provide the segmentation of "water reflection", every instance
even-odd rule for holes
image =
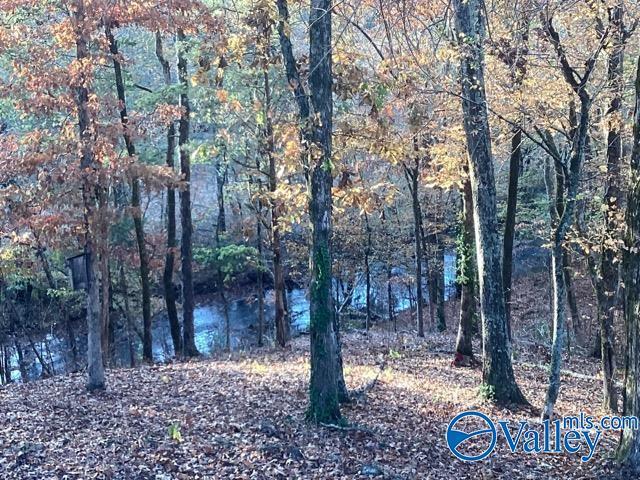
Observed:
[[[65,373],[72,368],[70,341],[66,335],[52,331],[36,340],[20,339],[22,354],[27,377],[31,379],[40,378],[43,370],[40,358],[48,365],[52,374]],[[198,350],[205,356],[224,349],[226,340],[223,306],[218,300],[197,305],[194,312],[195,339]],[[258,304],[255,292],[229,302],[230,332],[231,348],[235,350],[247,349],[256,345],[258,328]],[[305,289],[295,289],[288,292],[287,297],[293,337],[307,332],[309,328],[309,299]],[[115,367],[130,366],[132,348],[136,358],[140,358],[143,349],[137,334],[128,332],[126,328],[119,328],[114,333],[113,363]],[[394,311],[404,311],[414,304],[412,278],[405,268],[392,268],[391,292]],[[153,354],[156,361],[168,361],[174,355],[168,318],[163,312],[153,318]],[[372,308],[374,314],[385,319],[388,311],[388,293],[385,266],[380,264],[371,266],[375,273],[372,277]],[[346,300],[346,295],[350,294],[349,305],[351,309],[363,311],[366,306],[366,288],[363,274],[355,278],[355,285],[350,292],[336,293],[340,305]],[[445,257],[444,273],[445,281],[445,298],[450,298],[454,294],[456,273],[455,266],[455,255],[448,253]],[[265,342],[273,342],[274,317],[273,292],[267,291],[265,297]],[[18,366],[18,356],[14,343],[10,358],[12,368],[11,375],[14,380],[20,380],[21,376]],[[76,340],[79,363],[86,358],[86,335],[80,333]],[[428,300],[428,289],[425,288],[425,300]]]

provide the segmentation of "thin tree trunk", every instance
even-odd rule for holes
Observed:
[[[182,234],[181,249],[181,258],[183,293],[183,352],[186,357],[193,357],[199,355],[195,342],[193,273],[192,266],[193,257],[192,252],[192,232],[193,232],[190,189],[191,173],[190,158],[188,147],[190,128],[190,116],[191,112],[188,91],[188,68],[184,50],[186,38],[182,29],[178,29],[176,37],[178,45],[177,44],[178,75],[181,91],[179,98],[179,105],[183,108],[179,123],[179,136],[178,143],[180,154],[180,161],[181,171],[185,187],[179,192]]]
[[[285,289],[283,265],[279,214],[281,206],[275,197],[271,199],[271,224],[274,278],[275,310],[276,340],[280,347],[285,347],[290,337],[289,326],[285,309]],[[268,72],[266,69],[263,74],[265,94],[265,115],[266,119],[264,132],[269,169],[269,189],[273,197],[277,189],[277,182],[276,159],[274,153],[273,127],[271,117],[271,91]]]
[[[364,216],[365,220],[367,243],[365,249],[365,277],[366,283],[365,287],[366,299],[366,311],[365,330],[368,332],[371,326],[372,317],[371,306],[371,281],[370,262],[370,258],[372,251],[372,233],[368,216],[365,212]]]
[[[392,288],[392,268],[390,263],[387,263],[387,289],[388,311],[389,320],[393,325],[394,332],[397,332],[397,322],[395,312],[395,303]]]
[[[140,275],[142,294],[143,331],[143,361],[153,363],[151,312],[151,298],[149,258],[146,248],[144,227],[141,208],[140,183],[138,177],[134,173],[131,180],[131,207],[140,264]],[[127,110],[125,87],[119,56],[118,44],[108,23],[105,27],[105,31],[113,61],[117,94],[120,105],[120,117],[126,149],[130,161],[134,161],[136,157],[136,149],[129,130],[129,120]]]
[[[627,201],[626,224],[626,246],[623,264],[625,269],[624,280],[625,314],[627,349],[625,360],[625,386],[623,402],[623,415],[640,417],[640,256],[637,252],[640,248],[640,57],[638,57],[635,90],[636,95],[633,127],[633,147],[631,159],[631,176]],[[636,471],[640,471],[640,430],[628,425],[622,432],[618,449],[618,457],[622,464],[630,467]]]
[[[422,214],[419,199],[419,161],[416,156],[416,164],[414,168],[405,167],[405,170],[409,184],[412,201],[412,208],[414,223],[414,243],[415,265],[416,303],[416,317],[418,337],[424,337],[425,333],[424,328],[424,305],[422,261],[423,257],[422,232],[421,228]]]
[[[312,144],[309,150],[310,188],[311,253],[310,318],[311,371],[309,392],[310,400],[307,416],[311,422],[332,424],[340,422],[338,379],[338,342],[335,329],[335,313],[331,291],[332,283],[331,233],[332,229],[332,197],[331,192],[333,181],[331,169],[333,104],[332,99],[332,11],[331,0],[312,0],[309,20],[310,24],[309,35],[310,41],[309,78],[311,101],[315,115],[311,130]]]
[[[573,270],[571,252],[565,247],[563,254],[563,265],[565,282],[567,297],[567,302],[572,323],[575,331],[579,329],[580,317],[573,279]],[[569,341],[569,332],[567,329],[567,336]]]
[[[553,25],[553,18],[548,16],[545,20],[545,32],[557,55],[564,78],[580,101],[579,114],[570,105],[572,119],[571,123],[575,125],[575,131],[573,135],[567,175],[563,183],[563,190],[566,183],[566,199],[562,202],[560,188],[556,193],[556,208],[550,207],[550,211],[554,228],[552,235],[552,263],[554,292],[553,327],[553,340],[549,384],[542,414],[542,419],[552,419],[554,406],[558,396],[560,384],[560,371],[564,346],[566,317],[565,308],[566,295],[564,273],[563,249],[568,232],[574,221],[576,199],[578,191],[582,166],[584,162],[592,101],[586,87],[593,71],[599,51],[585,64],[585,70],[579,82],[575,77],[574,70],[569,63],[559,36]],[[560,176],[560,158],[555,158],[556,176]]]
[[[26,367],[24,359],[24,355],[22,347],[18,340],[14,337],[14,344],[16,351],[21,381],[26,384],[29,381]]]
[[[128,290],[125,274],[124,267],[122,264],[120,267],[120,288],[123,296],[124,306],[124,312],[125,318],[127,325],[127,337],[129,350],[130,360],[130,367],[132,368],[136,366],[136,354],[134,346],[131,338],[132,322],[130,310]]]
[[[480,0],[454,0],[457,32],[464,35],[464,42],[459,43],[462,49],[461,68],[462,105],[464,116],[464,125],[470,162],[470,179],[474,208],[476,255],[478,264],[484,351],[482,380],[487,394],[499,403],[527,403],[516,382],[511,361],[511,347],[507,330],[501,262],[501,247],[498,234],[495,182],[484,83],[484,66],[483,43],[485,32],[484,6]]]
[[[510,341],[512,337],[511,316],[511,300],[512,278],[513,252],[515,233],[517,203],[518,185],[520,169],[522,162],[522,130],[519,128],[515,128],[511,143],[511,151],[509,169],[509,179],[504,239],[503,244],[503,276],[507,325],[507,329]]]
[[[435,261],[430,263],[430,298],[434,307],[436,329],[441,332],[446,330],[446,324],[444,299],[445,295],[444,268],[444,247],[438,240],[437,236],[434,234],[435,252]]]
[[[456,342],[456,363],[463,365],[472,365],[474,359],[472,342],[474,319],[476,315],[475,286],[475,276],[473,246],[474,225],[473,218],[473,199],[470,181],[468,179],[464,182],[463,193],[463,208],[462,231],[460,236],[458,252],[459,266],[459,282],[461,286],[461,291],[460,313],[458,331]]]
[[[176,223],[176,204],[175,189],[171,186],[167,186],[167,250],[165,256],[165,264],[163,274],[163,285],[165,302],[175,356],[180,357],[183,353],[182,335],[176,303],[176,288],[174,282],[175,257],[177,248]],[[161,33],[157,30],[155,42],[156,56],[162,67],[164,82],[167,87],[172,86],[171,67],[170,63],[164,56]],[[173,174],[175,168],[176,133],[175,124],[173,121],[168,125],[167,134],[166,164]]]
[[[87,390],[105,389],[105,380],[102,346],[101,306],[98,279],[98,255],[96,249],[95,232],[89,227],[96,216],[96,187],[93,179],[97,168],[92,145],[91,120],[89,108],[89,92],[83,81],[75,87],[78,116],[78,125],[81,144],[81,153],[80,168],[84,171],[83,186],[83,195],[85,230],[85,240],[84,251],[86,270],[87,286],[88,376]],[[79,32],[76,39],[76,56],[79,62],[83,62],[89,60],[88,34],[83,31],[85,19],[85,6],[83,0],[77,0],[74,20]]]
[[[259,265],[258,266],[258,277],[257,281],[258,295],[258,346],[262,347],[264,342],[263,341],[265,320],[264,303],[264,276],[262,264],[263,260],[263,243],[261,211],[260,205],[258,206],[257,213],[257,236]]]
[[[610,20],[614,27],[613,44],[608,57],[608,81],[612,96],[607,114],[608,124],[607,147],[607,177],[604,201],[607,208],[605,212],[605,231],[602,244],[602,253],[600,267],[600,292],[598,306],[598,313],[601,336],[601,357],[603,376],[603,406],[606,411],[617,412],[618,402],[614,379],[616,367],[614,330],[614,322],[618,305],[619,259],[615,242],[618,238],[618,217],[620,209],[622,192],[620,186],[622,182],[620,172],[622,157],[622,99],[624,92],[624,68],[625,32],[623,16],[624,5],[620,2],[610,9]]]

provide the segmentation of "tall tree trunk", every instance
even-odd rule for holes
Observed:
[[[372,252],[372,233],[369,221],[368,215],[364,213],[367,243],[365,249],[365,279],[366,283],[365,287],[366,307],[366,314],[365,328],[368,333],[371,326],[372,317],[371,298],[371,282],[370,259]]]
[[[79,82],[75,88],[78,117],[78,124],[81,147],[80,167],[83,171],[83,195],[85,230],[85,242],[84,249],[87,283],[87,317],[88,345],[87,349],[88,363],[88,379],[87,390],[105,389],[105,379],[102,346],[101,306],[98,279],[98,255],[96,247],[95,231],[90,227],[96,216],[96,186],[94,182],[96,166],[94,157],[91,122],[89,107],[89,92],[84,82]],[[89,60],[88,34],[83,31],[85,19],[85,6],[83,0],[77,0],[74,18],[78,31],[76,39],[76,56],[79,62],[83,62]]]
[[[549,383],[545,403],[542,414],[542,419],[551,419],[560,388],[560,372],[565,336],[566,315],[565,310],[566,294],[564,274],[564,244],[569,230],[574,221],[576,203],[582,166],[584,162],[592,101],[586,87],[593,71],[599,50],[595,54],[585,65],[585,70],[578,81],[568,61],[558,33],[553,26],[553,18],[546,18],[545,33],[555,49],[565,81],[572,89],[580,101],[579,112],[574,113],[572,108],[571,116],[577,117],[570,123],[575,124],[575,131],[572,136],[572,142],[567,175],[562,184],[566,186],[566,199],[561,203],[560,188],[556,194],[556,208],[550,207],[553,227],[552,246],[553,296],[553,339]],[[556,158],[554,163],[556,167],[556,175],[560,177],[560,159]]]
[[[573,269],[571,251],[565,247],[563,254],[563,261],[564,275],[567,297],[567,302],[572,323],[574,327],[574,332],[579,329],[580,317],[573,279]],[[569,336],[569,332],[567,330],[567,336]]]
[[[308,95],[301,77],[296,60],[293,54],[292,44],[288,34],[289,28],[289,14],[286,0],[276,0],[279,15],[278,30],[284,66],[289,85],[293,92],[298,110],[300,134],[300,140],[302,145],[301,162],[303,164],[307,181],[311,184],[312,157],[311,146],[315,141],[312,137],[312,130],[310,122],[311,114],[310,97],[314,94]],[[344,379],[343,366],[341,351],[339,315],[333,315],[333,329],[335,336],[334,342],[337,346],[337,362],[335,362],[338,388],[338,396],[341,401],[345,401],[349,398]],[[314,3],[311,7],[312,14],[317,8]],[[319,19],[324,15],[316,13]],[[310,245],[310,252],[314,246]],[[314,103],[314,109],[318,108]]]
[[[434,307],[435,320],[436,328],[441,332],[446,330],[445,305],[444,258],[444,247],[439,240],[437,235],[432,235],[435,253],[434,260],[430,263],[429,280],[430,299]]]
[[[129,363],[131,368],[136,367],[136,353],[132,338],[133,323],[129,304],[129,296],[125,273],[124,269],[124,265],[121,264],[119,269],[120,281],[120,288],[122,293],[124,305],[124,314],[127,327],[127,336],[129,352]]]
[[[183,353],[182,335],[176,303],[176,288],[173,280],[174,276],[175,258],[177,247],[176,224],[176,202],[175,189],[171,185],[167,187],[167,250],[165,256],[165,264],[163,274],[163,285],[165,302],[175,356],[180,357]],[[171,66],[169,61],[165,58],[163,50],[162,37],[158,30],[155,39],[156,56],[163,70],[164,84],[168,87],[172,85]],[[166,164],[173,174],[175,170],[175,159],[176,133],[175,124],[173,121],[168,125],[167,132]]]
[[[423,255],[422,216],[419,195],[419,160],[416,155],[415,167],[411,168],[405,167],[405,171],[409,184],[412,201],[412,208],[414,224],[414,242],[415,264],[416,304],[416,318],[418,334],[419,337],[424,337],[425,333],[424,328],[424,305],[423,282],[423,273],[422,269],[423,263]]]
[[[620,171],[622,160],[622,143],[621,128],[624,123],[622,117],[622,99],[624,92],[624,68],[625,32],[623,16],[624,7],[621,1],[610,9],[610,20],[614,28],[613,43],[608,55],[608,85],[612,95],[607,115],[608,130],[607,143],[607,177],[604,201],[607,208],[605,214],[605,230],[602,245],[602,254],[600,266],[600,292],[598,306],[598,313],[601,336],[601,357],[603,376],[603,406],[607,411],[617,412],[618,403],[614,380],[616,365],[614,342],[614,322],[618,305],[619,261],[615,242],[618,238],[618,216],[621,204],[621,180]]]
[[[141,206],[140,182],[137,175],[133,174],[131,180],[131,208],[139,257],[140,267],[139,266],[142,295],[143,331],[143,361],[153,363],[152,337],[150,271],[148,254],[146,248],[144,227]],[[129,120],[127,110],[125,87],[119,56],[118,44],[111,29],[111,25],[105,25],[105,31],[113,61],[117,94],[120,105],[120,117],[126,149],[131,162],[136,161],[136,149],[129,130]]]
[[[476,255],[478,264],[484,351],[482,380],[488,394],[497,402],[526,403],[525,399],[516,382],[511,361],[511,347],[507,331],[501,263],[501,249],[498,234],[495,182],[484,83],[484,64],[483,43],[485,32],[484,6],[480,0],[454,0],[457,32],[464,35],[464,42],[459,42],[462,52],[460,77],[463,100],[464,125],[470,162],[470,179],[474,208]]]
[[[331,233],[332,229],[332,197],[331,192],[333,181],[331,169],[333,104],[332,97],[332,23],[331,0],[311,0],[309,23],[310,52],[309,63],[310,70],[309,79],[311,99],[314,113],[311,128],[312,144],[309,149],[310,187],[311,192],[309,209],[311,225],[311,247],[310,324],[311,368],[309,394],[310,400],[307,416],[311,422],[332,424],[341,421],[338,388],[338,343],[334,327],[336,314],[331,293],[332,283]]]
[[[387,280],[387,292],[388,314],[388,320],[393,324],[394,332],[397,332],[397,324],[396,320],[395,311],[394,298],[392,288],[392,267],[390,262],[387,262],[386,268]]]
[[[265,69],[263,73],[265,94],[265,148],[268,159],[269,171],[269,189],[272,195],[271,202],[271,224],[274,279],[275,311],[276,339],[279,347],[285,347],[290,337],[289,327],[285,307],[285,288],[281,241],[280,212],[281,206],[275,195],[277,188],[277,180],[276,159],[274,153],[274,147],[273,128],[271,116],[271,91],[268,70]]]
[[[503,242],[503,275],[507,329],[510,341],[512,337],[511,314],[512,264],[513,266],[513,249],[514,245],[518,189],[518,185],[520,169],[522,162],[522,130],[517,127],[514,130],[511,145],[511,151],[509,167],[509,179],[504,239]]]
[[[472,342],[474,325],[474,320],[476,313],[475,286],[475,276],[473,246],[474,225],[473,216],[473,201],[471,184],[468,179],[464,181],[463,192],[463,203],[462,228],[460,235],[458,248],[459,270],[459,282],[461,286],[461,297],[459,323],[456,344],[456,361],[460,364],[465,365],[472,364],[474,359]]]
[[[181,245],[181,259],[183,290],[183,352],[186,357],[193,357],[199,355],[195,342],[193,273],[192,266],[192,234],[193,230],[192,219],[190,182],[191,178],[190,158],[188,147],[190,128],[190,116],[191,112],[188,91],[188,73],[187,62],[184,51],[186,38],[182,29],[177,30],[177,50],[178,76],[180,87],[179,105],[183,108],[179,123],[179,134],[178,143],[180,154],[181,173],[186,187],[179,193],[182,232]]]
[[[216,226],[216,234],[220,236],[227,232],[226,223],[225,204],[224,189],[227,178],[227,166],[226,161],[222,161],[218,155],[215,166],[216,174],[216,196],[218,207],[218,216]]]
[[[623,415],[640,417],[640,256],[637,252],[640,248],[640,57],[638,57],[635,84],[635,102],[633,138],[633,147],[631,159],[631,176],[627,201],[626,224],[626,247],[624,253],[624,293],[625,303],[624,310],[626,329],[627,350],[625,360],[625,387],[623,399]],[[623,429],[618,450],[618,457],[621,462],[635,470],[640,472],[640,429],[630,427]]]
[[[258,256],[259,260],[257,285],[258,293],[258,338],[257,342],[259,347],[263,346],[263,341],[265,321],[264,302],[264,276],[262,262],[263,264],[263,248],[262,219],[262,213],[261,202],[259,199],[256,211],[256,229],[258,248]],[[261,186],[259,188],[261,192]]]

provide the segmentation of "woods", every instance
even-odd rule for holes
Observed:
[[[634,478],[640,470],[639,395],[640,233],[640,6],[628,0],[429,1],[165,0],[14,0],[0,2],[0,420],[1,478],[211,478],[255,476],[297,478],[448,478],[473,474],[474,462],[491,478]],[[541,429],[557,426],[555,456],[528,437],[510,435],[499,421]],[[586,457],[566,443],[572,432],[591,449]],[[99,451],[90,463],[75,462],[66,448],[83,458],[91,448]],[[572,418],[594,418],[599,426],[572,428]],[[494,435],[484,455],[482,434]],[[476,422],[456,424],[466,411]],[[535,461],[522,462],[522,452],[535,453]],[[615,427],[604,427],[603,419],[621,419]]]

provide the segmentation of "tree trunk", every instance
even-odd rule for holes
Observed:
[[[175,258],[177,246],[176,229],[176,206],[175,189],[171,186],[167,186],[167,250],[165,256],[165,264],[163,274],[163,283],[165,302],[175,356],[179,357],[183,355],[182,335],[176,303],[176,288],[173,280],[174,276]],[[169,87],[172,83],[170,62],[164,56],[161,33],[156,31],[156,56],[162,68],[165,86]],[[166,166],[174,173],[175,166],[176,129],[173,120],[168,126],[167,134]]]
[[[133,174],[131,180],[131,207],[140,264],[139,268],[142,293],[143,335],[143,361],[153,363],[151,312],[151,298],[149,258],[146,248],[144,227],[141,208],[140,187],[140,182],[137,175]],[[118,45],[109,24],[105,25],[105,31],[113,61],[117,94],[120,105],[120,117],[126,149],[131,162],[136,161],[136,149],[129,130],[129,122],[127,110],[125,87],[119,56]]]
[[[182,113],[179,122],[179,134],[178,143],[180,154],[181,173],[186,187],[179,193],[182,232],[181,245],[181,258],[183,293],[183,352],[186,357],[193,357],[199,355],[195,342],[194,315],[194,298],[192,260],[192,234],[193,230],[192,221],[190,184],[191,176],[188,146],[190,130],[190,106],[188,92],[188,80],[187,61],[184,53],[186,37],[182,29],[177,29],[177,44],[178,75],[180,86],[179,104],[182,108]]]
[[[435,256],[434,260],[430,264],[430,299],[434,305],[435,321],[437,330],[441,332],[446,331],[445,304],[444,259],[444,246],[438,240],[437,236],[434,235]]]
[[[618,238],[618,222],[616,218],[619,214],[622,196],[620,171],[622,160],[622,143],[621,128],[624,123],[622,117],[622,99],[624,92],[624,68],[625,32],[623,17],[624,8],[621,1],[610,9],[610,19],[614,27],[613,44],[608,56],[608,81],[612,96],[607,114],[608,120],[607,153],[607,175],[604,199],[606,210],[599,279],[600,283],[598,303],[598,315],[601,334],[601,357],[603,376],[603,406],[606,411],[617,412],[618,404],[614,378],[616,369],[614,329],[614,322],[618,305],[619,259],[615,242]]]
[[[18,340],[14,337],[14,344],[16,351],[20,376],[22,383],[27,383],[29,379],[28,380],[28,375],[24,359],[24,355],[22,347]]]
[[[573,279],[573,271],[571,253],[566,247],[563,253],[563,265],[568,307],[572,323],[575,331],[579,329],[580,317]],[[569,337],[569,330],[567,330],[567,337]]]
[[[596,51],[590,61],[585,63],[584,73],[580,76],[580,81],[576,80],[575,71],[569,63],[559,36],[553,25],[553,18],[548,16],[545,20],[545,33],[556,52],[565,81],[572,89],[580,102],[579,112],[575,112],[572,101],[570,107],[571,123],[573,127],[571,148],[568,168],[559,165],[562,159],[556,156],[554,163],[556,167],[556,179],[561,176],[566,168],[567,176],[557,190],[555,208],[550,204],[550,212],[553,226],[552,241],[552,263],[554,292],[553,319],[553,340],[549,383],[542,419],[551,419],[560,386],[560,371],[564,344],[566,316],[564,307],[566,299],[563,252],[565,239],[569,230],[574,221],[576,203],[582,166],[584,162],[592,101],[586,87],[596,64],[597,57],[600,50]],[[566,184],[566,199],[561,199]]]
[[[127,336],[129,351],[129,359],[130,367],[132,368],[136,366],[136,354],[132,339],[132,322],[129,303],[129,296],[125,273],[123,265],[120,265],[120,288],[122,293],[124,304],[124,314],[127,325]]]
[[[637,252],[640,248],[640,56],[637,63],[637,70],[635,84],[635,102],[633,138],[633,147],[631,159],[631,177],[627,201],[626,224],[626,248],[624,252],[624,295],[625,301],[624,310],[626,329],[627,350],[625,360],[625,387],[623,399],[623,415],[640,417],[640,256]],[[636,471],[640,471],[640,430],[632,427],[623,429],[618,450],[618,457],[621,462]]]
[[[78,116],[78,124],[81,147],[81,155],[80,166],[84,173],[83,184],[83,194],[85,233],[84,253],[85,257],[87,284],[87,317],[88,345],[87,349],[88,363],[88,379],[87,390],[105,389],[105,379],[102,346],[101,308],[98,279],[98,260],[95,237],[96,232],[92,230],[90,226],[96,216],[96,187],[94,180],[96,167],[92,143],[91,122],[89,107],[89,92],[83,81],[75,87]],[[87,33],[83,31],[85,19],[85,8],[83,0],[77,0],[74,20],[79,32],[76,38],[76,56],[79,62],[83,62],[89,60],[89,54]]]
[[[371,281],[370,262],[370,258],[372,251],[372,233],[368,216],[365,212],[364,216],[365,222],[367,243],[365,249],[365,277],[366,283],[365,287],[366,305],[366,311],[365,330],[368,332],[371,326],[372,317],[371,300]]]
[[[511,316],[511,300],[512,278],[513,252],[515,233],[517,203],[518,185],[520,169],[522,162],[522,130],[519,128],[515,128],[511,143],[511,151],[509,167],[509,179],[504,239],[503,242],[503,275],[507,329],[510,341],[512,337]]]
[[[484,66],[483,43],[485,32],[484,6],[480,0],[454,0],[458,34],[464,34],[464,42],[459,43],[462,50],[461,67],[462,106],[464,115],[464,125],[470,162],[470,178],[474,209],[476,256],[478,264],[484,351],[482,380],[487,394],[499,403],[527,403],[516,382],[511,361],[511,347],[507,331],[501,263],[501,248],[498,235],[495,182],[484,83]]]
[[[463,192],[463,208],[462,231],[460,235],[458,251],[459,267],[459,282],[462,290],[461,294],[460,313],[458,331],[456,342],[456,361],[464,365],[472,364],[474,359],[472,341],[474,320],[476,313],[475,288],[475,276],[473,246],[474,225],[473,218],[473,201],[470,181],[466,179],[464,183]]]
[[[389,322],[393,323],[394,332],[397,332],[397,323],[395,313],[394,299],[392,289],[392,270],[391,263],[387,262],[386,268],[387,278],[387,294],[388,312],[388,316]]]
[[[545,404],[542,415],[543,419],[552,419],[554,406],[558,396],[560,384],[560,371],[565,338],[566,310],[565,312],[566,292],[564,262],[564,243],[569,229],[573,222],[581,168],[584,157],[584,149],[589,119],[590,99],[583,89],[581,94],[580,125],[576,134],[572,149],[569,173],[565,181],[558,185],[558,189],[564,188],[565,182],[568,184],[566,199],[561,202],[562,192],[557,190],[555,206],[551,205],[552,220],[555,225],[552,238],[553,312],[553,338],[549,384]],[[560,168],[556,163],[557,176]]]
[[[281,206],[275,197],[275,193],[277,189],[277,182],[276,159],[274,153],[273,127],[271,117],[271,92],[268,71],[264,70],[265,104],[265,129],[264,134],[266,143],[265,147],[269,166],[269,189],[272,195],[271,202],[271,219],[274,283],[276,339],[279,347],[285,347],[289,339],[290,335],[285,306],[285,289],[283,265],[281,242],[281,234],[279,222],[279,215]]]
[[[312,144],[309,149],[310,187],[311,254],[310,315],[311,374],[309,391],[310,402],[306,418],[315,423],[335,424],[341,421],[338,390],[338,344],[335,330],[335,315],[332,294],[332,258],[331,254],[332,206],[331,192],[333,181],[331,169],[333,104],[332,99],[332,17],[330,0],[311,0],[309,36],[310,40],[309,75],[310,92],[314,113],[311,128]]]
[[[258,338],[257,342],[259,347],[263,346],[264,327],[265,323],[264,306],[264,276],[262,264],[263,260],[263,249],[262,226],[262,217],[261,219],[262,210],[259,204],[257,211],[257,220],[256,218],[257,230],[258,256],[259,260],[257,285],[258,293]]]
[[[419,199],[419,174],[418,163],[419,161],[416,157],[416,163],[415,168],[406,168],[412,200],[412,208],[414,223],[414,239],[415,263],[416,269],[415,273],[416,293],[416,318],[418,333],[418,337],[424,337],[425,333],[424,328],[424,305],[422,261],[423,259],[422,230],[421,226],[422,216]]]

